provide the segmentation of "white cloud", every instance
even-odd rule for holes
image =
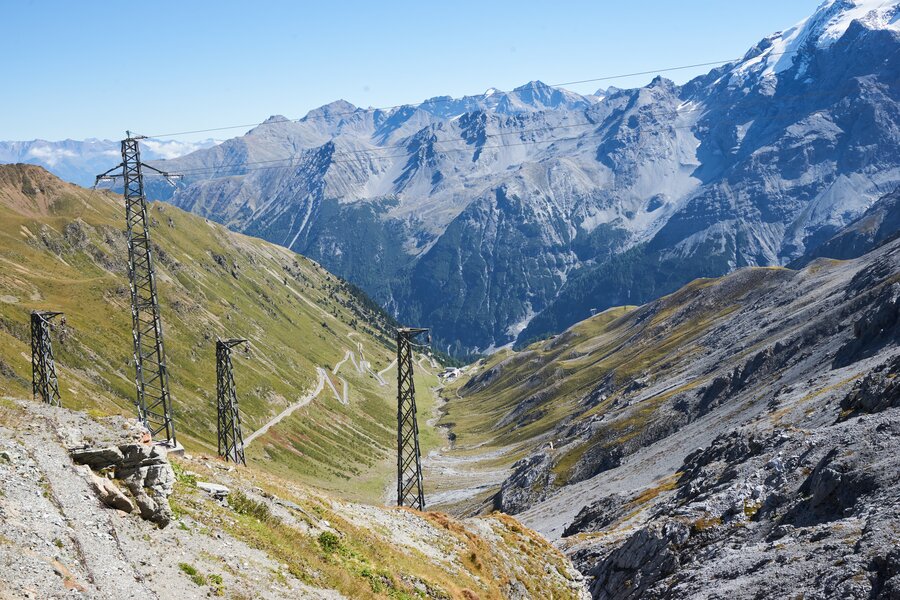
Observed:
[[[27,156],[36,158],[51,167],[55,166],[62,160],[66,158],[74,158],[78,156],[75,152],[71,150],[46,147],[33,147],[28,150]]]
[[[212,140],[206,140],[198,142],[158,141],[148,139],[140,142],[144,146],[158,158],[171,159],[186,155],[197,150],[210,147],[219,142]]]

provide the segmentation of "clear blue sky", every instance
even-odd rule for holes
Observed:
[[[140,2],[17,0],[4,3],[0,19],[0,55],[4,56],[0,116],[0,140],[120,138],[126,128],[149,134],[257,122],[275,113],[297,118],[315,107],[341,97],[359,106],[389,106],[446,94],[456,96],[481,92],[490,87],[510,89],[535,78],[550,84],[737,57],[767,34],[787,28],[812,13],[821,0],[743,0],[525,1],[363,2],[213,1],[193,0]],[[635,87],[649,82],[651,75],[605,82],[601,86]],[[707,69],[667,74],[679,83]],[[590,93],[602,84],[584,84],[569,89]],[[240,129],[215,136],[239,135]]]

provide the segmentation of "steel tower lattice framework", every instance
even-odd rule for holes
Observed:
[[[218,452],[225,460],[246,465],[240,416],[234,381],[231,357],[231,348],[248,341],[244,339],[233,338],[224,340],[217,340],[216,345],[218,434]]]
[[[397,505],[421,510],[425,508],[415,397],[412,339],[428,329],[416,328],[399,328],[397,332],[398,411],[398,446],[397,467],[398,471],[397,494]]]
[[[97,182],[119,178],[123,178],[128,256],[128,268],[131,296],[133,347],[135,367],[136,403],[139,418],[153,436],[164,434],[167,445],[176,446],[176,436],[173,418],[155,274],[147,206],[144,190],[142,167],[161,174],[167,178],[176,177],[141,162],[139,142],[145,136],[134,136],[127,131],[127,138],[121,142],[122,163],[97,177]],[[119,168],[122,174],[109,175]]]
[[[51,311],[32,311],[31,316],[32,381],[33,396],[35,400],[39,397],[45,403],[55,406],[61,406],[61,401],[50,336],[50,320],[64,313]]]

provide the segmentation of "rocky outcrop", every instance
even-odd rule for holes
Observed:
[[[854,338],[843,345],[838,352],[833,363],[836,368],[848,365],[855,361],[872,355],[887,344],[900,342],[900,282],[896,282],[891,285],[883,287],[880,292],[873,300],[869,309],[852,323]],[[859,275],[864,281],[867,276],[879,276],[878,270],[886,267],[890,268],[889,264],[879,263]]]
[[[553,464],[549,454],[543,451],[520,460],[513,465],[513,474],[504,481],[495,499],[495,507],[499,510],[508,514],[516,514],[545,498],[550,492],[553,475],[550,470]]]
[[[595,580],[590,589],[594,599],[624,600],[642,598],[647,590],[661,579],[676,572],[679,565],[678,548],[686,542],[690,534],[689,528],[683,523],[676,521],[669,521],[664,523],[654,524],[637,532],[615,551],[593,573]]]
[[[887,450],[900,442],[900,411],[890,407],[880,413],[847,420],[809,431],[767,428],[759,425],[723,434],[685,459],[675,493],[652,510],[645,523],[623,542],[598,542],[600,548],[593,553],[582,545],[580,568],[594,578],[591,588],[593,598],[606,600],[719,597],[739,599],[787,597],[873,599],[894,599],[900,586],[900,563],[896,548],[896,526],[900,519],[900,508],[895,501],[900,491],[900,456]],[[569,531],[585,531],[574,523]]]
[[[105,477],[101,477],[95,474],[90,470],[86,474],[99,498],[107,506],[130,514],[134,510],[134,506],[127,496],[121,492],[117,485]]]
[[[900,407],[900,355],[891,360],[887,361],[876,368],[858,383],[854,387],[841,402],[841,408],[850,413],[864,412],[869,413],[880,412],[892,407],[896,408]]]
[[[843,260],[857,258],[900,235],[900,188],[879,199],[860,217],[839,231],[825,243],[807,252],[805,256],[792,263],[792,267],[804,266],[816,258],[824,257]]]
[[[94,471],[103,473],[125,485],[138,509],[142,518],[164,527],[171,521],[172,513],[167,499],[172,493],[175,480],[174,472],[166,457],[166,451],[161,446],[148,443],[129,443],[99,447],[78,447],[70,450],[70,456],[75,463],[91,468],[88,475],[99,498],[108,506],[127,512],[134,510],[132,503],[109,478],[95,476]]]
[[[876,478],[856,456],[842,456],[844,449],[833,448],[820,462],[798,491],[807,499],[797,507],[792,516],[794,521],[807,520],[818,514],[826,518],[834,518],[852,513],[856,504],[861,497],[871,494],[877,487]]]
[[[876,557],[872,562],[870,571],[874,572],[872,591],[872,597],[878,600],[895,600],[900,598],[900,548],[895,548],[889,551],[883,556]]]
[[[599,531],[609,526],[625,514],[625,507],[629,499],[628,495],[621,493],[616,493],[604,497],[582,508],[572,523],[563,531],[563,538],[578,533]]]
[[[704,391],[699,402],[699,414],[705,414],[729,398],[744,389],[754,381],[764,377],[773,371],[784,367],[793,357],[802,344],[798,343],[786,344],[779,342],[772,346],[760,351],[742,365],[735,367],[729,374],[716,377]]]

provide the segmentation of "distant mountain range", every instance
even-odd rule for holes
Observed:
[[[696,277],[722,275],[745,265],[786,265],[815,249],[900,184],[900,0],[826,0],[808,20],[764,39],[740,59],[680,86],[661,78],[638,90],[607,89],[585,96],[533,82],[513,90],[460,98],[441,97],[389,110],[363,109],[339,100],[294,121],[275,116],[241,137],[158,164],[186,174],[185,186],[174,192],[166,186],[148,187],[154,195],[243,232],[265,238],[309,256],[365,289],[402,321],[433,328],[435,340],[452,353],[466,354],[545,336],[609,306],[641,303],[673,291]]]
[[[84,186],[93,186],[95,176],[115,165],[121,158],[119,141],[92,139],[81,141],[68,139],[61,141],[33,140],[29,141],[0,141],[0,163],[22,163],[42,166],[63,179]],[[198,142],[185,142],[174,140],[145,140],[142,144],[142,157],[147,160],[174,158],[197,150],[211,147],[219,142],[209,139]]]

